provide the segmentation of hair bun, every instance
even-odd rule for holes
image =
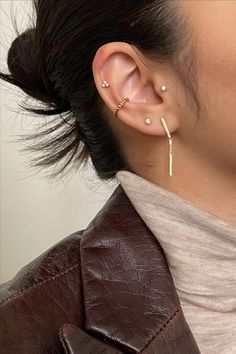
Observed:
[[[53,83],[48,78],[39,53],[36,38],[36,32],[35,28],[30,28],[21,34],[13,41],[8,53],[8,61],[7,59],[8,66],[11,76],[8,76],[7,81],[21,88],[29,96],[46,104],[51,107],[57,107],[56,109],[52,110],[28,109],[24,107],[26,110],[49,115],[59,113],[68,110],[68,106],[62,107],[64,103],[59,94],[55,91]]]

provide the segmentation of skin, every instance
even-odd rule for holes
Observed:
[[[200,113],[197,121],[197,111],[183,83],[168,63],[161,63],[155,62],[155,68],[151,65],[145,65],[142,59],[148,60],[135,48],[124,42],[117,42],[107,43],[98,50],[93,62],[93,69],[94,79],[99,93],[104,102],[107,109],[107,119],[121,139],[122,147],[135,173],[152,182],[172,192],[230,223],[236,224],[236,41],[235,37],[236,23],[236,1],[216,0],[179,1],[179,6],[188,18],[196,42],[197,54],[197,66],[198,94],[200,105]],[[160,120],[164,116],[173,141],[173,177],[168,176],[168,139]],[[118,118],[114,119],[114,113],[117,106],[126,96],[131,100],[118,112]],[[107,80],[111,85],[105,89],[100,86],[103,80]],[[153,123],[149,126],[145,124],[145,117],[152,117]],[[167,87],[167,91],[163,94],[159,89],[164,83]]]

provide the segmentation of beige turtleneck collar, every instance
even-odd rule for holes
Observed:
[[[229,222],[209,212],[171,192],[131,172],[122,170],[116,173],[116,178],[123,188],[127,196],[140,216],[160,243],[164,251],[186,319],[199,346],[201,354],[236,354],[236,225]]]

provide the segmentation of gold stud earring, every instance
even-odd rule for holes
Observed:
[[[165,121],[165,118],[161,117],[163,118],[160,118],[161,122],[168,137],[169,147],[169,176],[172,176],[172,138],[168,129],[167,125]]]
[[[162,93],[163,92],[166,92],[167,91],[167,87],[164,85],[162,85],[160,89]]]
[[[145,124],[150,125],[152,123],[152,119],[150,118],[146,118],[145,120]]]
[[[110,85],[105,79],[102,84],[102,87],[105,88],[110,87]]]

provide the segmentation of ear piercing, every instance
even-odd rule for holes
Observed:
[[[127,98],[125,98],[118,106],[115,113],[115,117],[116,117],[118,112],[127,101],[128,103],[129,99]],[[105,88],[110,87],[110,85],[105,79],[102,84],[102,87]],[[152,123],[152,119],[150,118],[146,118],[145,120],[145,124],[148,125],[150,125]],[[165,92],[167,91],[167,87],[164,85],[163,84],[160,88],[161,92]]]
[[[120,102],[120,103],[116,109],[115,113],[115,117],[116,117],[118,112],[123,106],[126,102],[129,102],[129,98],[125,98],[124,100]]]
[[[110,85],[105,79],[102,84],[102,87],[105,88],[110,87]]]
[[[150,125],[152,123],[152,119],[150,118],[146,118],[145,120],[145,124]]]
[[[162,85],[160,89],[162,93],[163,92],[166,92],[167,91],[167,87],[164,85]]]
[[[145,120],[145,124],[150,125],[152,123],[152,119],[150,118],[146,118]],[[162,85],[160,89],[161,92],[166,92],[167,91],[167,87],[164,85]]]
[[[102,83],[102,87],[105,88],[110,87],[110,85],[105,79]],[[167,87],[164,85],[162,85],[160,89],[161,92],[166,92],[167,91]]]

